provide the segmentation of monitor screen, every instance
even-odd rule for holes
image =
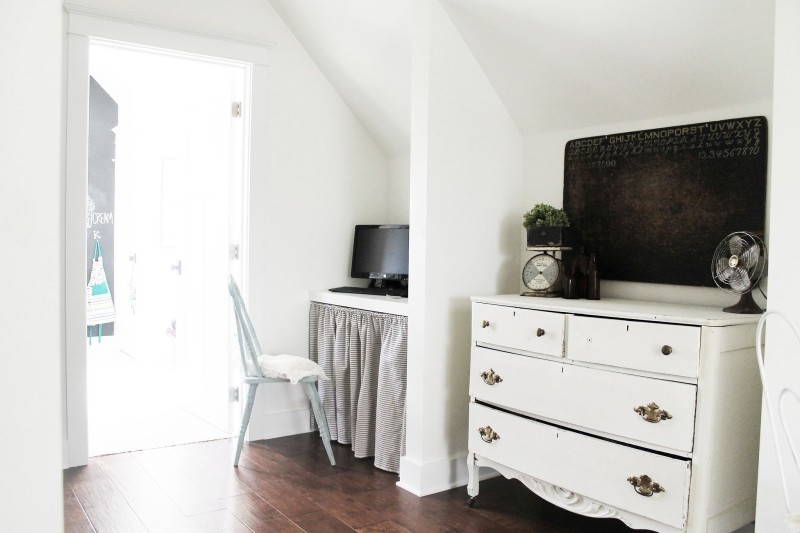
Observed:
[[[408,278],[409,268],[409,225],[356,225],[354,233],[353,252],[351,267],[351,277],[386,280],[403,280]]]

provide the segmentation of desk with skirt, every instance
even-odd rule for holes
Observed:
[[[380,469],[399,473],[399,460],[405,450],[406,369],[408,329],[407,300],[376,296],[331,293],[326,291],[312,292],[309,315],[309,357],[320,364],[330,380],[318,382],[319,393],[326,415],[332,440],[351,446],[356,458],[374,457],[374,465]]]

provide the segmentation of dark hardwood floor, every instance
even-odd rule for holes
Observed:
[[[587,518],[564,511],[536,497],[518,481],[495,478],[482,482],[475,508],[468,508],[465,486],[419,499],[395,485],[398,476],[374,468],[371,459],[355,459],[348,446],[334,445],[337,466],[331,468],[317,433],[246,443],[238,469],[231,467],[234,439],[214,441],[92,458],[87,466],[64,471],[65,524],[67,533],[100,532],[226,533],[267,532],[493,532],[631,532],[619,521]]]

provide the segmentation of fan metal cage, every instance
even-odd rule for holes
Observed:
[[[766,265],[766,248],[761,238],[751,232],[733,232],[724,238],[716,248],[711,264],[711,274],[716,285],[723,291],[741,295],[740,301],[734,306],[722,310],[727,312],[744,313],[760,313],[764,311],[753,301],[751,291],[757,287],[764,273]]]

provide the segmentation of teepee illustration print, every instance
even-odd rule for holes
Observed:
[[[102,324],[115,321],[115,310],[107,281],[103,263],[102,253],[99,241],[95,241],[95,247],[90,279],[86,289],[87,297],[87,327],[98,325],[98,337],[102,336]]]

